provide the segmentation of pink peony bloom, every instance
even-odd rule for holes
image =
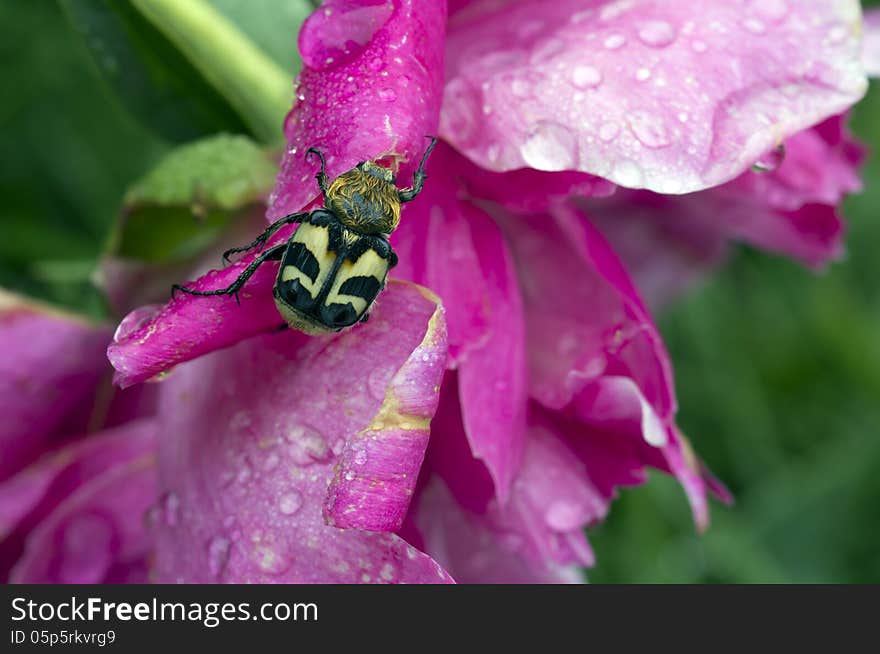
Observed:
[[[0,291],[0,341],[5,349],[0,368],[0,394],[4,418],[0,433],[3,456],[0,477],[0,576],[4,581],[30,583],[146,582],[151,541],[143,516],[156,497],[155,464],[155,431],[150,394],[138,389],[114,393],[109,383],[109,367],[103,354],[111,331]]]
[[[843,194],[858,189],[859,148],[847,138],[841,116],[865,91],[858,2],[705,2],[697,15],[682,3],[577,0],[449,2],[426,0],[331,0],[306,20],[299,37],[304,66],[284,129],[289,144],[268,210],[269,221],[316,204],[315,165],[303,156],[312,145],[325,151],[331,178],[365,160],[383,157],[399,167],[398,178],[408,184],[428,134],[440,134],[423,194],[404,209],[402,223],[391,239],[400,260],[368,323],[329,337],[279,332],[271,291],[277,268],[267,264],[244,286],[239,299],[179,296],[164,306],[138,309],[122,321],[108,353],[123,387],[178,369],[160,384],[159,485],[164,498],[157,509],[155,575],[158,581],[401,582],[577,581],[594,559],[583,529],[604,519],[617,488],[644,483],[649,466],[679,478],[701,529],[708,524],[707,492],[728,499],[724,489],[708,474],[675,424],[676,405],[671,362],[645,302],[659,303],[696,272],[719,259],[729,239],[742,239],[818,266],[839,253],[842,224],[835,210]],[[257,254],[252,252],[230,266],[188,284],[205,291],[227,286]],[[286,227],[269,244],[289,238]]]

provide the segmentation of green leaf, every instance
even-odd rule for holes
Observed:
[[[211,245],[236,217],[262,201],[273,185],[277,168],[273,160],[247,137],[223,134],[212,137],[175,149],[148,174],[132,186],[125,198],[122,218],[112,238],[111,253],[127,258],[153,262],[174,262],[194,256]]]
[[[67,15],[81,34],[99,70],[108,81],[128,110],[144,125],[170,141],[183,142],[220,131],[240,133],[249,132],[246,123],[230,103],[204,77],[185,56],[129,3],[110,0],[60,0]]]
[[[132,0],[126,3],[107,0],[61,0],[73,23],[83,34],[96,62],[129,109],[145,124],[171,140],[179,142],[220,131],[251,134],[266,144],[282,140],[282,121],[292,101],[292,75],[262,50],[245,32],[269,43],[277,53],[283,43],[293,44],[299,24],[307,13],[305,3],[286,0],[249,4],[248,11],[232,2],[217,2],[233,12],[231,20],[205,0]],[[298,60],[285,50],[289,71],[298,69]],[[265,24],[274,22],[271,40]],[[246,27],[244,32],[237,27],[239,23]]]

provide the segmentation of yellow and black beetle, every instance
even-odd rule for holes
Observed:
[[[281,261],[273,292],[277,309],[290,327],[312,335],[334,332],[367,320],[370,307],[385,284],[389,269],[396,265],[397,257],[388,241],[388,237],[400,222],[400,204],[413,200],[422,190],[427,159],[438,139],[428,136],[431,140],[415,173],[412,188],[398,189],[393,171],[373,162],[365,161],[328,183],[325,156],[318,150],[310,147],[305,156],[315,154],[321,159],[321,168],[316,178],[324,199],[324,207],[313,211],[290,214],[273,223],[249,245],[228,250],[222,255],[227,262],[230,255],[263,246],[276,231],[286,224],[302,223],[289,239],[261,253],[228,288],[211,291],[200,291],[177,285],[172,286],[172,295],[177,291],[200,296],[231,295],[235,297],[259,266],[268,261]]]

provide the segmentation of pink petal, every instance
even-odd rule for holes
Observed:
[[[330,485],[324,509],[324,517],[328,524],[341,528],[356,528],[377,531],[394,531],[401,527],[422,464],[430,433],[430,422],[437,408],[439,389],[446,363],[446,342],[443,312],[438,308],[431,317],[423,338],[388,383],[382,403],[369,425],[347,439]],[[373,384],[379,380],[371,378]]]
[[[720,0],[702,3],[698,13],[689,4],[649,1],[601,5],[583,0],[562,0],[548,4],[539,0],[507,1],[488,0],[469,4],[450,17],[441,135],[479,166],[500,171],[529,167],[541,170],[576,170],[603,177],[622,186],[666,193],[686,193],[718,185],[740,174],[780,141],[854,104],[866,91],[859,38],[860,8],[855,0],[827,3],[753,3],[750,8]]]
[[[526,311],[527,335],[531,396],[549,408],[562,408],[589,382],[605,375],[630,377],[660,419],[666,420],[675,410],[671,366],[661,338],[637,292],[621,264],[599,233],[577,213],[565,208],[554,215],[506,218],[503,223],[519,271]]]
[[[463,432],[451,416],[438,413],[427,465],[438,477],[429,483],[415,509],[415,524],[429,553],[440,561],[460,581],[476,582],[561,581],[578,577],[571,565],[592,565],[593,556],[582,529],[603,518],[608,511],[608,499],[591,482],[584,465],[573,450],[565,443],[546,413],[539,410],[531,414],[523,462],[514,479],[506,503],[490,495],[485,502],[485,489],[478,480],[486,474],[482,466],[467,450]],[[454,403],[444,403],[440,411],[454,412]],[[466,493],[469,483],[472,487],[472,494]]]
[[[439,478],[433,477],[420,495],[416,516],[417,524],[427,549],[438,562],[453,573],[460,583],[578,583],[584,580],[577,566],[557,564],[550,560],[539,562],[527,560],[505,541],[479,516],[458,505],[450,492]]]
[[[862,59],[866,74],[872,77],[876,77],[880,76],[880,9],[874,8],[865,12],[863,24],[864,33],[863,38],[863,46]]]
[[[116,371],[114,382],[124,387],[148,380],[176,365],[217,349],[227,347],[245,338],[277,328],[284,323],[275,306],[272,291],[277,271],[277,263],[267,262],[252,276],[239,293],[239,304],[232,296],[202,297],[181,293],[165,305],[148,305],[134,310],[122,320],[106,353]],[[223,270],[212,270],[195,281],[183,285],[196,290],[211,290],[227,288],[259,253],[254,251]],[[290,236],[291,229],[282,229],[267,248]]]
[[[299,210],[317,196],[318,190],[314,182],[316,160],[305,161],[304,154],[309,147],[317,147],[327,153],[328,173],[331,178],[352,168],[357,162],[385,155],[404,162],[399,179],[406,184],[427,144],[425,136],[436,132],[441,96],[446,2],[433,0],[330,0],[308,18],[301,29],[299,43],[304,65],[297,84],[298,100],[285,121],[285,133],[289,146],[285,154],[267,215],[273,219]]]
[[[11,565],[19,556],[28,534],[70,496],[76,493],[80,487],[114,467],[121,466],[154,450],[156,426],[153,419],[142,419],[86,438],[48,454],[35,463],[0,484],[0,577],[5,577]]]
[[[484,213],[474,211],[471,215],[471,229],[487,285],[490,311],[488,336],[484,344],[471,350],[459,365],[459,393],[463,423],[473,455],[484,463],[493,478],[496,493],[501,503],[506,500],[523,455],[526,429],[527,377],[525,343],[525,320],[522,301],[512,259],[498,227]]]
[[[116,465],[85,482],[49,514],[28,537],[23,556],[11,573],[11,583],[79,583],[146,582],[147,557],[151,547],[151,540],[145,528],[144,512],[155,497],[155,455],[147,454]]]
[[[461,166],[471,166],[441,142],[433,155],[432,174],[423,193],[411,207],[393,238],[401,262],[393,274],[427,286],[440,295],[447,310],[452,365],[458,368],[465,425],[473,453],[487,465],[500,496],[504,497],[521,458],[524,440],[526,391],[523,310],[514,268],[501,232],[485,212],[461,198],[462,190],[457,181]]]
[[[4,479],[34,458],[56,435],[84,429],[93,405],[92,397],[100,379],[108,368],[102,353],[110,336],[108,327],[92,324],[81,318],[45,307],[0,290],[0,416],[0,450],[3,454],[0,464],[0,480]]]
[[[413,413],[413,422],[425,422],[440,380],[433,377],[442,367],[443,324],[436,301],[413,285],[392,282],[383,294],[369,322],[355,330],[327,337],[309,337],[294,331],[258,337],[186,364],[162,385],[161,407],[162,429],[160,476],[164,497],[157,526],[156,576],[158,581],[207,582],[446,582],[451,580],[437,564],[396,535],[327,526],[322,515],[342,452],[342,480],[355,483],[336,486],[331,492],[331,511],[354,504],[354,515],[345,513],[345,519],[375,528],[404,513],[416,479],[416,458],[425,445],[420,426],[409,445],[401,436],[397,419]],[[366,427],[382,423],[384,410],[390,422],[371,434],[395,449],[401,460],[393,462],[380,450],[366,449],[366,460],[358,455]],[[370,511],[360,494],[370,491],[361,482],[368,477],[383,482],[383,491],[370,496],[384,507],[381,512]],[[399,402],[395,418],[389,399],[396,396]],[[344,504],[333,503],[333,497],[345,499]]]
[[[445,144],[439,143],[432,156],[429,178],[421,195],[406,209],[399,227],[390,237],[399,258],[399,264],[392,272],[393,276],[426,286],[439,295],[445,306],[449,333],[450,363],[455,366],[471,349],[487,342],[491,307],[488,283],[483,273],[476,224],[485,225],[487,220],[484,213],[475,207],[458,199],[460,188],[454,177],[456,166],[461,159]]]

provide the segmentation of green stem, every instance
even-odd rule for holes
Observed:
[[[137,9],[167,38],[176,45],[187,58],[231,103],[260,140],[270,144],[279,142],[283,138],[282,121],[292,102],[292,84],[287,73],[227,19],[204,0],[131,0]]]

